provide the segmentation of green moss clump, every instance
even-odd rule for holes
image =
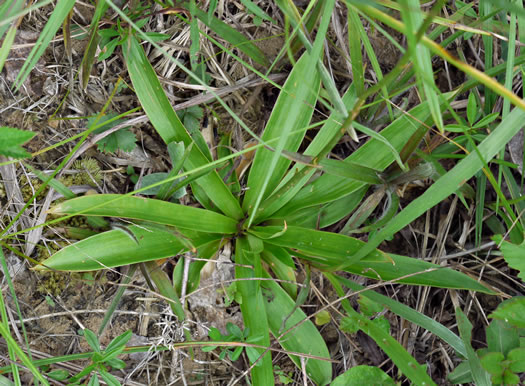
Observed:
[[[78,160],[73,164],[73,168],[81,172],[73,175],[73,185],[90,185],[94,187],[102,181],[102,176],[101,169],[98,163],[95,159],[91,158],[85,158],[87,159]]]

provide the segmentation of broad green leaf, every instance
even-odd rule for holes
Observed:
[[[18,158],[25,158],[30,156],[31,154],[21,147],[24,143],[28,141],[34,137],[36,133],[20,130],[15,128],[5,127],[0,127],[0,155],[4,155],[9,157]]]
[[[180,252],[187,249],[186,244],[179,235],[172,232],[164,231],[154,228],[150,228],[142,225],[128,227],[135,237],[136,241],[121,230],[111,230],[85,239],[62,249],[33,269],[40,270],[53,269],[63,271],[90,271],[161,259],[175,256]],[[195,248],[214,239],[210,236],[193,236],[190,241]]]
[[[48,46],[65,19],[75,4],[75,0],[58,0],[44,28],[40,34],[33,48],[24,63],[15,81],[15,85],[16,89],[20,88],[31,71]]]
[[[488,350],[494,352],[500,352],[506,356],[510,350],[519,347],[519,337],[518,330],[505,321],[496,319],[495,318],[486,329],[486,338]]]
[[[525,328],[525,296],[517,296],[505,301],[500,304],[495,311],[489,314],[489,318],[499,319],[505,321],[511,325],[520,328]]]
[[[124,196],[116,194],[96,194],[80,197],[60,203],[51,209],[49,213],[62,214],[70,214],[82,212],[85,216],[97,216],[120,217],[142,220],[203,232],[232,234],[237,232],[237,225],[236,221],[218,213],[198,208],[178,204],[154,199],[131,196]]]
[[[392,262],[386,262],[370,261],[370,257],[367,257],[354,264],[348,266],[344,268],[345,271],[361,275],[380,280],[396,280],[401,277],[410,276],[403,279],[398,280],[399,283],[418,285],[431,286],[441,288],[467,289],[492,294],[493,292],[475,279],[470,277],[463,273],[415,258],[392,254],[388,254]]]
[[[335,176],[323,175],[306,186],[286,205],[276,213],[274,217],[280,217],[284,214],[288,214],[303,208],[333,201],[349,194],[363,187],[363,183],[357,181],[345,180]],[[397,119],[379,133],[390,143],[393,148],[399,151],[404,147],[411,137],[421,126],[429,120],[430,112],[427,104],[423,103]],[[345,161],[364,166],[376,170],[383,170],[396,160],[390,147],[376,139],[371,139],[348,157]]]
[[[120,382],[118,381],[116,377],[111,374],[106,370],[103,368],[99,368],[98,370],[101,377],[105,382],[108,386],[121,386]]]
[[[270,346],[269,329],[268,319],[271,319],[271,315],[267,315],[266,307],[261,287],[259,281],[252,280],[258,273],[262,273],[259,254],[252,252],[249,242],[245,237],[237,238],[235,253],[235,258],[236,264],[235,269],[236,279],[238,279],[237,288],[240,292],[243,300],[240,306],[242,313],[245,326],[250,329],[250,337],[260,337],[255,341],[250,341],[252,343],[268,347]],[[252,381],[254,385],[268,385],[270,386],[274,384],[273,369],[270,350],[259,360],[263,363],[259,366],[254,366],[251,371],[252,377]],[[263,354],[263,349],[256,349],[259,355]],[[248,268],[251,264],[255,269]]]
[[[503,363],[504,359],[505,359],[504,355],[500,352],[491,352],[481,357],[481,363],[484,369],[488,371],[491,375],[502,375],[505,369]]]
[[[525,282],[525,261],[524,257],[525,249],[525,241],[518,245],[510,243],[511,242],[503,241],[502,235],[496,235],[492,238],[499,246],[505,260],[510,267],[519,271],[518,276],[521,280]]]
[[[285,176],[276,191],[267,199],[261,205],[261,212],[257,217],[262,220],[267,218],[293,199],[301,189],[310,179],[317,169],[310,168],[306,171],[302,170],[308,166],[302,164],[296,163]],[[323,125],[313,140],[308,146],[302,155],[316,157],[333,142],[335,138],[339,138],[342,134],[340,129],[341,125],[344,120],[344,115],[334,111]],[[355,90],[352,83],[343,98],[343,103],[348,110],[355,104],[356,99]],[[301,171],[305,176],[297,182],[297,176]],[[280,212],[279,218],[286,216],[287,212]]]
[[[473,380],[468,361],[464,361],[459,364],[447,377],[449,381],[453,384],[464,384],[472,382]]]
[[[325,173],[369,184],[382,184],[381,180],[378,176],[378,172],[372,169],[357,164],[345,162],[333,159],[324,159],[319,163]]]
[[[396,386],[395,382],[383,371],[380,368],[366,365],[359,365],[351,368],[336,378],[330,385],[331,386],[365,385],[371,385]]]
[[[468,289],[488,293],[493,293],[476,280],[460,272],[421,260],[393,254],[387,254],[376,249],[370,252],[368,256],[360,261],[355,258],[356,254],[366,245],[363,241],[344,235],[293,226],[285,228],[274,226],[256,226],[249,232],[261,238],[267,243],[276,245],[293,250],[295,255],[317,263],[321,269],[330,270],[339,269],[339,265],[344,265],[346,271],[360,275],[380,280],[394,280],[409,275],[411,276],[399,280],[400,283],[434,286],[444,288]]]
[[[330,359],[329,351],[323,338],[311,320],[304,321],[307,317],[305,313],[299,308],[294,310],[295,303],[286,292],[277,284],[273,281],[263,281],[260,286],[262,286],[269,326],[274,336],[277,337],[292,327],[292,330],[279,339],[279,342],[285,350],[310,354]],[[306,363],[306,374],[318,385],[324,385],[329,383],[332,378],[332,366],[330,362],[310,359]],[[300,369],[301,365],[299,358],[293,356],[289,356]],[[284,319],[288,317],[283,331],[280,332]]]
[[[294,67],[281,91],[265,129],[262,138],[265,142],[272,139],[278,138],[278,142],[274,146],[274,152],[264,148],[257,150],[250,172],[247,185],[249,189],[244,196],[243,207],[250,215],[250,219],[253,219],[254,214],[262,199],[270,195],[279,183],[291,164],[290,160],[281,156],[283,150],[296,152],[304,137],[305,132],[291,133],[308,125],[310,121],[319,91],[320,81],[317,71],[312,71],[312,64],[315,60],[305,53]]]
[[[66,379],[70,377],[70,373],[66,370],[60,369],[56,369],[58,370],[53,370],[45,374],[47,376],[52,379],[58,381],[65,381]],[[0,386],[8,386],[6,385],[5,385],[0,379]],[[15,384],[9,384],[10,386]]]
[[[261,256],[268,265],[277,278],[286,281],[280,283],[281,285],[292,298],[296,300],[297,294],[297,289],[295,271],[295,265],[290,255],[286,249],[269,244],[265,244],[264,250],[261,254]]]
[[[512,361],[510,365],[510,369],[512,372],[519,373],[525,372],[525,348],[521,347],[510,351],[507,357],[508,360]]]
[[[129,340],[132,336],[132,332],[133,331],[129,330],[114,338],[108,345],[104,351],[107,352],[112,351],[117,348],[124,347]]]
[[[187,149],[194,142],[174,111],[160,83],[156,74],[137,39],[133,36],[129,36],[123,47],[123,53],[131,80],[141,104],[153,125],[166,144],[173,142],[183,142]],[[216,206],[227,215],[238,220],[244,216],[238,201],[233,195],[217,173],[213,171],[200,178],[196,182]],[[198,146],[192,146],[191,151],[184,165],[185,170],[191,170],[207,164],[208,160],[202,153]]]
[[[313,257],[319,257],[318,261],[323,263],[330,267],[335,267],[345,261],[352,261],[354,253],[361,248],[364,243],[358,239],[334,233],[293,226],[285,226],[281,227],[273,226],[257,226],[248,231],[264,240],[265,242],[297,251]],[[385,262],[390,261],[389,257],[381,251],[375,251],[369,256],[377,261],[381,261]]]
[[[157,173],[154,173],[143,176],[136,185],[134,189],[140,189],[147,186],[157,183],[171,177],[170,173],[161,172]],[[167,191],[181,181],[176,180],[169,183],[162,185],[158,185],[149,189],[140,192],[141,195],[146,195],[150,196],[159,195],[159,193],[164,186],[167,186]],[[186,194],[186,190],[183,186],[182,188],[178,189],[171,195],[167,195],[166,199],[179,199]],[[178,173],[174,173],[175,176]]]

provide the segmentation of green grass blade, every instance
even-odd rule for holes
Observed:
[[[7,264],[2,248],[0,246],[0,259],[2,270],[5,274],[5,278],[8,283],[11,295],[16,304],[18,317],[22,318],[18,302]],[[13,374],[13,378],[16,385],[21,385],[19,368],[16,364],[16,359],[15,348],[8,344],[7,346],[9,358],[11,362],[10,366]],[[6,331],[10,334],[9,321],[3,291],[0,295],[0,314],[1,320],[0,322]],[[24,328],[24,337],[26,340],[26,347],[29,349],[29,346],[25,329],[23,323],[21,328]],[[31,351],[28,350],[29,356],[31,356]]]
[[[462,160],[451,170],[446,174],[440,178],[431,186],[421,196],[414,200],[380,231],[370,239],[364,248],[358,253],[357,258],[363,257],[373,250],[386,238],[392,235],[403,228],[431,208],[459,189],[459,187],[463,184],[482,168],[486,161],[480,159],[478,152],[472,152]],[[487,160],[491,160],[522,127],[522,124],[525,119],[525,111],[516,107],[478,147],[479,153]]]
[[[246,193],[243,203],[243,207],[250,215],[248,222],[249,227],[263,198],[268,196],[277,186],[288,169],[291,161],[281,156],[281,151],[286,150],[292,152],[296,152],[302,141],[305,133],[300,131],[295,134],[290,134],[296,130],[304,127],[309,124],[318,95],[320,83],[320,79],[317,71],[313,71],[316,59],[305,53],[292,70],[279,96],[263,134],[262,138],[265,142],[275,138],[279,138],[273,152],[267,149],[261,149],[257,151],[250,172],[247,185],[249,189]]]
[[[401,14],[406,25],[406,35],[413,64],[415,68],[415,73],[419,81],[421,91],[429,102],[429,106],[434,122],[440,131],[444,131],[442,115],[440,108],[440,101],[435,89],[434,79],[431,59],[429,50],[416,40],[418,30],[423,22],[423,18],[418,0],[402,0]]]
[[[9,1],[4,1],[0,6],[0,17],[5,20],[15,15],[20,12],[23,8],[24,4],[24,0],[13,0]],[[2,39],[7,30],[11,28],[16,31],[16,27],[13,25],[10,27],[8,23],[0,25],[0,39]],[[2,66],[0,63],[0,70],[1,72]],[[9,52],[10,47],[6,50]]]
[[[410,379],[415,385],[435,385],[426,372],[425,367],[420,365],[414,357],[408,353],[406,349],[385,330],[368,318],[354,310],[347,299],[343,299],[342,304],[353,324],[357,325],[359,329],[372,338],[387,355],[398,367],[401,373]],[[329,275],[328,277],[337,293],[341,298],[345,295],[341,286],[333,276]]]
[[[68,214],[81,213],[87,216],[97,216],[120,217],[148,221],[202,232],[230,234],[237,232],[237,225],[236,221],[218,213],[202,209],[154,199],[128,196],[123,196],[116,194],[99,194],[83,196],[63,202],[52,208],[49,213],[62,214]]]
[[[459,353],[464,356],[466,355],[466,350],[464,345],[460,338],[449,329],[433,319],[389,297],[378,293],[372,290],[366,290],[366,288],[352,281],[337,275],[324,273],[332,280],[337,280],[345,286],[354,291],[364,291],[360,294],[382,305],[403,318],[424,328],[439,337],[453,348]]]
[[[458,306],[455,309],[458,328],[460,333],[461,338],[463,341],[467,351],[467,355],[466,355],[474,381],[474,385],[487,386],[492,385],[490,374],[488,374],[482,366],[479,358],[478,357],[471,344],[472,334],[472,325],[465,314],[461,310]]]
[[[336,111],[346,118],[348,114],[348,110],[345,107],[333,78],[321,59],[321,51],[325,42],[325,38],[331,17],[335,4],[335,0],[330,0],[319,3],[322,8],[322,16],[320,24],[317,31],[316,39],[313,46],[303,29],[303,20],[306,15],[300,18],[297,9],[293,3],[284,1],[277,1],[278,5],[285,15],[291,20],[301,42],[307,50],[308,54],[318,57],[316,64],[324,87]],[[310,15],[315,19],[314,15]]]
[[[348,28],[349,28],[348,38],[353,76],[353,83],[357,91],[358,95],[363,95],[365,90],[364,83],[364,68],[361,46],[361,40],[358,38],[359,34],[359,28],[363,28],[358,15],[354,7],[347,5]]]
[[[39,371],[37,367],[33,363],[32,359],[30,359],[18,345],[17,343],[10,334],[8,329],[5,327],[4,323],[0,323],[0,335],[2,335],[5,340],[7,345],[13,350],[16,355],[22,362],[31,372],[35,378],[43,384],[49,386],[49,384]]]
[[[3,67],[8,56],[12,45],[14,41],[17,30],[15,27],[11,27],[8,31],[2,43],[2,45],[0,49],[0,72],[2,71]]]
[[[135,37],[130,36],[124,45],[123,50],[129,74],[140,102],[154,127],[162,137],[166,144],[182,141],[187,148],[193,141],[173,109],[159,82],[157,77],[142,48]],[[213,171],[199,179],[196,183],[205,191],[207,195],[221,211],[230,217],[239,219],[244,215],[237,200],[231,193],[217,173]],[[183,169],[190,170],[209,163],[197,146],[192,146],[190,154]]]
[[[96,53],[100,39],[98,32],[99,21],[106,12],[108,8],[108,5],[105,0],[98,0],[93,17],[91,21],[89,32],[89,39],[85,49],[81,65],[81,76],[82,86],[85,90],[89,81],[92,67],[95,59]]]
[[[52,13],[43,30],[39,36],[34,46],[23,65],[15,81],[15,88],[18,90],[48,46],[65,19],[75,4],[75,0],[59,0],[54,8]]]
[[[277,22],[273,19],[263,10],[256,4],[254,3],[250,0],[240,0],[242,4],[246,7],[249,12],[253,13],[253,14],[261,19],[266,20],[275,24],[277,24]]]
[[[295,303],[286,292],[286,291],[273,281],[261,281],[268,320],[268,324],[274,336],[279,337],[279,342],[284,349],[289,351],[300,352],[330,359],[329,351],[323,338],[311,320],[304,321],[307,317],[305,313],[298,307],[294,312]],[[306,373],[316,385],[326,385],[332,380],[332,367],[331,362],[311,359],[306,362]],[[293,356],[289,356],[300,369],[301,365],[299,358]],[[280,332],[283,320],[288,317],[284,330]],[[283,336],[279,336],[288,330],[291,330]],[[300,325],[292,327],[299,323]]]
[[[141,226],[127,226],[132,233],[136,240],[122,230],[111,230],[85,239],[62,249],[44,261],[40,265],[35,267],[36,270],[44,270],[53,269],[61,271],[90,271],[161,259],[171,257],[187,249],[187,242],[173,232],[160,230],[156,227]],[[195,248],[212,240],[215,236],[207,235],[192,235],[188,239]]]
[[[219,36],[233,45],[257,63],[265,67],[269,66],[269,62],[264,54],[254,43],[239,32],[225,23],[213,16],[209,17],[208,13],[204,12],[200,8],[196,7],[195,12],[196,17]],[[184,6],[189,10],[189,4],[185,2]]]
[[[256,271],[262,273],[259,253],[252,251],[249,243],[247,239],[243,237],[237,239],[235,251],[236,264],[235,271],[236,279],[242,279],[237,282],[237,287],[241,294],[243,300],[240,306],[242,313],[245,326],[250,329],[250,337],[255,338],[251,343],[269,347],[270,345],[268,318],[272,316],[267,314],[263,293],[259,281],[252,280],[256,275]],[[259,366],[254,366],[251,372],[253,385],[274,385],[274,379],[271,355],[268,351],[260,360]],[[258,354],[263,354],[263,350],[257,349]],[[246,267],[252,265],[254,269]]]

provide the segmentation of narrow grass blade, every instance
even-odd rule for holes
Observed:
[[[174,256],[180,252],[187,249],[186,243],[176,233],[160,230],[156,227],[136,226],[131,226],[127,228],[134,234],[135,240],[120,230],[111,230],[85,239],[62,249],[44,261],[34,269],[43,270],[53,269],[63,271],[90,271],[161,259]],[[190,237],[192,243],[196,248],[214,239],[212,235]]]
[[[66,198],[70,199],[76,197],[76,195],[73,191],[58,180],[49,176],[37,169],[32,167],[30,164],[26,164],[26,168],[27,167],[34,173],[35,173],[40,180],[45,183],[48,183],[50,187],[51,187],[61,194]]]
[[[33,364],[33,360],[28,357],[13,338],[10,334],[8,330],[3,323],[0,323],[0,334],[5,340],[9,348],[13,350],[16,355],[21,361],[31,372],[36,379],[44,385],[49,386],[49,384],[47,381],[39,371],[37,367]]]
[[[89,39],[85,49],[81,65],[81,80],[83,89],[86,89],[89,79],[96,54],[96,52],[100,38],[98,31],[99,21],[106,12],[108,8],[108,5],[105,0],[98,0],[93,17],[91,21],[89,32]]]
[[[279,339],[279,343],[286,350],[305,353],[330,359],[329,351],[323,338],[311,320],[305,320],[308,316],[299,308],[295,309],[295,301],[277,284],[272,280],[261,282],[268,320],[268,324],[274,336]],[[332,378],[332,366],[330,362],[310,359],[306,364],[306,373],[316,385],[324,385],[329,383]],[[301,364],[299,358],[294,356],[290,356],[293,362],[300,368]],[[280,332],[284,318],[287,318],[284,331]]]
[[[359,28],[362,28],[361,22],[355,8],[347,4],[348,22],[349,33],[348,34],[348,41],[350,50],[350,54],[353,77],[353,83],[355,86],[358,95],[363,95],[365,90],[364,83],[364,66],[361,48],[361,40],[358,38],[359,34]]]
[[[4,1],[0,6],[0,14],[2,19],[6,20],[11,17],[14,16],[23,9],[24,4],[24,0],[13,0],[11,1]],[[4,24],[0,25],[0,39],[2,39],[7,30],[14,27],[12,24],[10,28],[8,21]],[[1,65],[0,70],[1,72]]]
[[[129,74],[140,102],[154,127],[164,140],[166,144],[182,141],[187,148],[194,142],[176,114],[161,86],[156,74],[138,41],[134,36],[129,36],[123,48],[124,55]],[[217,173],[214,171],[202,177],[197,182],[217,207],[230,217],[238,219],[243,218],[243,213],[237,200],[232,194]],[[190,154],[183,169],[188,170],[205,165],[209,162],[196,145],[192,147]]]
[[[328,273],[324,273],[331,281],[336,280],[353,291],[364,291],[360,294],[376,302],[383,305],[391,311],[407,320],[420,326],[433,333],[447,343],[459,353],[464,356],[466,355],[466,350],[464,345],[460,338],[449,329],[433,319],[389,297],[378,293],[372,290],[366,290],[366,288],[356,283],[341,276]]]
[[[517,108],[516,107],[478,147],[479,152],[473,152],[468,155],[446,174],[440,178],[431,186],[421,196],[414,200],[380,231],[370,239],[361,251],[357,254],[357,259],[362,258],[372,251],[385,239],[401,229],[431,208],[459,189],[462,184],[463,184],[482,168],[487,160],[491,160],[522,127],[522,124],[525,119],[525,111]],[[483,156],[484,160],[480,159],[479,154]]]
[[[269,66],[269,61],[261,50],[250,40],[236,30],[215,17],[201,10],[200,8],[196,7],[195,12],[195,16],[209,28],[222,38],[226,40],[259,64],[265,67]],[[185,2],[185,7],[189,10],[189,4]]]
[[[52,208],[49,213],[64,214],[82,213],[87,216],[97,216],[120,217],[142,220],[203,232],[230,234],[237,232],[237,225],[236,221],[218,213],[198,208],[178,204],[154,199],[113,194],[99,194],[83,196],[63,202]]]
[[[117,308],[124,294],[128,287],[128,284],[132,281],[138,265],[135,264],[130,266],[128,270],[123,274],[120,285],[119,285],[117,290],[113,296],[110,304],[107,308],[102,321],[97,332],[98,337],[102,335],[107,325],[111,320],[115,311]]]
[[[237,282],[237,287],[241,294],[243,300],[241,305],[240,305],[245,326],[250,329],[250,336],[254,339],[250,342],[268,347],[270,346],[269,329],[268,320],[272,315],[267,315],[266,304],[263,297],[263,293],[259,281],[253,280],[256,276],[256,272],[262,273],[259,253],[252,252],[250,244],[246,238],[242,237],[237,239],[235,251],[236,251],[236,266],[235,268],[236,278],[241,280]],[[254,385],[274,385],[274,379],[271,355],[268,351],[259,361],[262,362],[252,368],[252,381]],[[257,349],[258,354],[263,354],[263,350]],[[248,268],[250,264],[254,269]]]
[[[3,67],[11,49],[11,47],[14,41],[17,30],[15,27],[11,27],[7,32],[7,33],[2,43],[2,45],[0,49],[0,72],[2,71]]]
[[[506,88],[496,80],[492,78],[484,72],[480,71],[455,57],[437,43],[423,36],[421,40],[422,44],[429,49],[432,53],[436,54],[485,86],[500,96],[511,101],[511,103],[525,111],[525,101]],[[410,33],[403,23],[384,13],[378,9],[362,3],[353,4],[369,15],[375,17],[387,25],[406,35]]]
[[[262,9],[256,4],[250,0],[240,0],[241,2],[246,8],[249,12],[253,13],[253,14],[261,19],[266,20],[275,24],[277,24],[277,22],[273,19]]]
[[[348,314],[348,319],[362,331],[366,334],[370,336],[387,355],[398,367],[401,373],[411,380],[415,385],[435,385],[426,372],[425,367],[420,365],[414,357],[408,353],[406,349],[385,330],[368,318],[354,310],[347,299],[343,299],[341,304]],[[328,278],[339,296],[342,297],[345,295],[341,286],[334,277],[329,275]]]
[[[467,354],[466,355],[474,381],[474,385],[487,386],[493,385],[492,384],[490,375],[484,370],[478,357],[471,344],[472,334],[472,325],[465,314],[461,310],[458,306],[455,310],[459,332],[466,348]]]
[[[309,54],[317,58],[317,69],[321,77],[323,85],[336,111],[346,118],[348,111],[345,107],[333,78],[323,62],[321,56],[321,52],[331,17],[335,4],[335,0],[330,0],[319,3],[322,7],[322,16],[320,24],[317,31],[316,39],[313,46],[301,25],[297,26],[303,22],[299,17],[297,9],[292,2],[281,1],[277,1],[278,5],[285,14],[292,22],[294,28],[297,32],[300,41],[304,46]]]
[[[263,134],[262,138],[265,142],[275,138],[279,138],[274,152],[267,149],[261,149],[257,151],[250,172],[247,185],[249,189],[246,193],[243,203],[243,207],[250,215],[248,223],[249,227],[263,198],[268,196],[277,186],[289,167],[291,161],[281,156],[282,150],[296,152],[304,136],[304,132],[291,133],[308,125],[310,121],[319,91],[320,81],[317,71],[313,70],[311,66],[315,66],[315,59],[305,53],[292,70],[279,96]]]
[[[34,46],[23,65],[15,81],[15,88],[18,90],[48,46],[65,19],[75,4],[75,0],[58,0],[58,1],[52,13],[43,30],[39,36]]]
[[[170,300],[170,306],[172,310],[179,320],[179,322],[183,322],[185,319],[185,313],[183,307],[177,294],[174,289],[170,279],[164,271],[160,269],[158,265],[154,262],[148,262],[144,264],[148,277],[152,280],[161,295]],[[189,335],[189,339],[191,339],[191,335],[188,330],[186,330]]]
[[[444,130],[439,98],[436,92],[435,87],[431,59],[429,50],[416,40],[418,30],[423,22],[423,18],[418,0],[402,0],[401,14],[406,26],[407,38],[412,60],[422,93],[426,96],[434,122],[441,132]]]

